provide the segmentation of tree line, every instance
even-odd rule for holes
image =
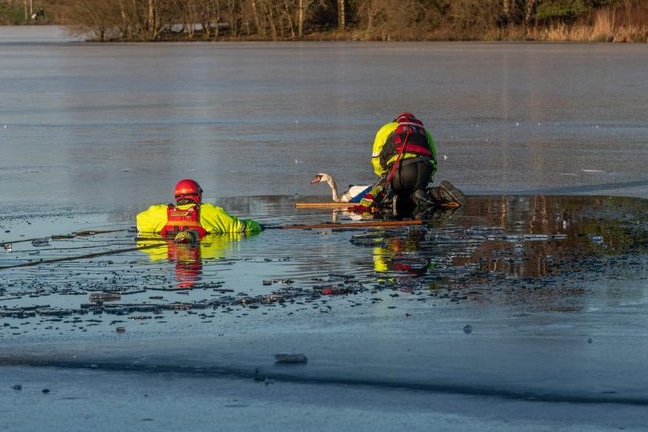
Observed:
[[[159,40],[301,40],[305,39],[350,40],[518,40],[561,39],[619,40],[633,42],[648,42],[648,3],[644,0],[107,0],[28,0],[50,13],[53,20],[66,25],[73,32],[85,34],[96,40],[154,41]],[[18,5],[25,4],[27,0],[4,0]]]

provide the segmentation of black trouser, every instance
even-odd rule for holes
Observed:
[[[391,187],[394,194],[408,198],[417,190],[426,191],[428,184],[432,181],[433,170],[429,159],[420,157],[401,160],[399,163],[391,180]]]

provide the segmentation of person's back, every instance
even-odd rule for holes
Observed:
[[[372,150],[372,163],[374,171],[381,179],[382,187],[406,203],[430,205],[431,200],[426,191],[437,170],[436,149],[432,135],[425,127],[422,122],[409,112],[402,112],[392,121],[382,126],[376,134]],[[379,197],[375,196],[371,198],[380,200],[390,198],[389,196]]]
[[[432,166],[431,178],[436,172],[436,150],[433,138],[428,129],[412,113],[402,112],[394,120],[384,125],[377,131],[374,141],[372,155],[372,163],[374,171],[379,177],[387,173],[396,162],[403,162],[407,160],[423,160]]]

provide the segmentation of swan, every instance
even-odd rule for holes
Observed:
[[[348,190],[340,195],[337,188],[337,185],[333,177],[327,173],[319,173],[312,178],[311,183],[312,184],[323,182],[327,183],[331,189],[332,193],[332,198],[334,202],[356,202],[365,195],[372,186],[373,185],[350,185]]]

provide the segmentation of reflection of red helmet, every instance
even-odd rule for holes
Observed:
[[[399,122],[402,121],[409,121],[416,120],[416,118],[414,114],[410,112],[400,112],[396,117],[395,121]]]
[[[199,184],[194,180],[190,179],[183,179],[176,184],[174,193],[176,201],[183,199],[191,200],[198,204],[200,204],[202,200],[202,193],[203,191]]]

